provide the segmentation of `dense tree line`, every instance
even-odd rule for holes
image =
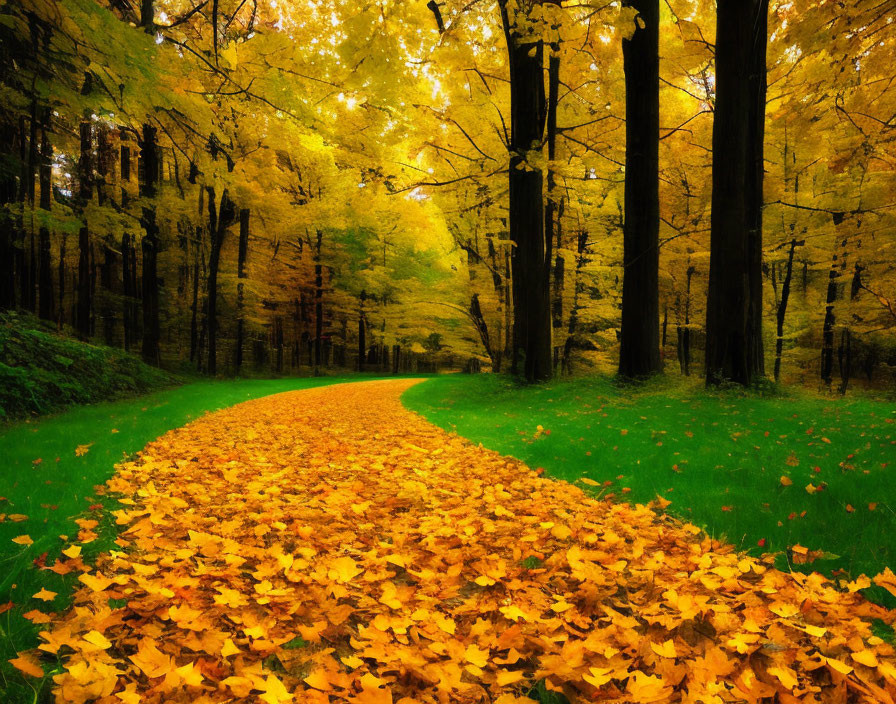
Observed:
[[[677,366],[687,375],[701,362],[708,382],[753,383],[765,375],[767,358],[774,375],[813,377],[844,390],[859,372],[870,379],[894,361],[893,103],[889,58],[894,32],[887,9],[857,0],[841,12],[820,2],[730,2],[633,0],[595,7],[551,1],[364,6],[332,0],[307,9],[230,3],[16,0],[1,8],[4,102],[1,123],[0,307],[27,309],[82,338],[126,347],[154,364],[191,366],[207,373],[340,367],[398,372],[444,365],[511,371],[533,382],[595,365],[637,378]]]

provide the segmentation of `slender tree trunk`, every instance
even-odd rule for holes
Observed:
[[[242,366],[243,358],[244,334],[244,285],[243,281],[246,277],[245,268],[248,250],[250,209],[241,209],[239,215],[240,227],[238,253],[238,269],[237,274],[238,278],[237,293],[237,330],[235,363],[236,373],[239,374]]]
[[[190,335],[190,362],[194,362],[197,360],[198,346],[198,331],[200,268],[202,229],[198,226],[195,231],[195,239],[193,253],[194,258],[192,280],[191,324]]]
[[[214,376],[217,372],[216,358],[217,342],[217,281],[220,263],[220,255],[227,229],[235,219],[235,207],[226,189],[222,193],[220,204],[216,212],[215,195],[214,187],[207,187],[210,242],[207,294],[208,342],[208,374]]]
[[[135,295],[132,285],[131,268],[132,264],[131,255],[131,235],[124,231],[121,242],[122,266],[122,282],[123,302],[122,311],[123,319],[124,349],[129,352],[134,342],[133,319],[133,299]]]
[[[80,155],[78,167],[79,191],[77,202],[77,211],[82,220],[78,241],[79,254],[78,267],[76,329],[80,339],[87,340],[90,335],[90,322],[92,307],[90,280],[90,235],[85,213],[85,209],[92,199],[93,187],[92,139],[93,135],[92,124],[87,118],[80,122]]]
[[[16,232],[15,221],[8,208],[16,202],[16,182],[14,172],[5,169],[0,172],[0,309],[13,309],[16,304]],[[3,120],[0,124],[0,149],[4,158],[13,164],[15,157],[16,130],[14,124]]]
[[[835,327],[836,322],[835,309],[838,293],[838,285],[846,267],[847,257],[846,250],[848,241],[844,238],[841,243],[841,252],[833,254],[830,268],[826,295],[825,312],[822,334],[822,344],[820,373],[821,379],[829,388],[833,378]],[[843,215],[838,213],[834,218],[835,226],[840,227],[843,221]]]
[[[542,43],[529,41],[516,15],[524,10],[509,7],[507,0],[499,0],[509,57],[511,98],[511,121],[509,183],[509,222],[510,238],[514,245],[512,256],[514,327],[513,371],[518,371],[521,356],[525,379],[531,382],[549,379],[552,374],[550,296],[548,281],[550,266],[550,243],[545,240],[544,217],[543,174],[538,162],[546,115]]]
[[[42,223],[39,230],[39,262],[38,267],[39,315],[42,319],[50,321],[55,320],[55,300],[52,270],[50,233],[47,223]],[[51,168],[52,158],[52,151],[49,139],[49,131],[51,112],[49,108],[44,108],[41,129],[41,144],[39,173],[40,193],[39,206],[48,216],[51,210],[52,198]]]
[[[358,356],[357,371],[362,372],[365,370],[367,346],[366,340],[367,324],[364,308],[364,303],[366,296],[364,292],[362,292],[359,302],[358,331]]]
[[[716,75],[717,90],[713,135],[713,181],[709,283],[708,290],[706,334],[706,379],[711,385],[727,380],[747,386],[763,373],[761,358],[761,216],[754,211],[762,202],[760,157],[762,132],[756,125],[760,111],[764,117],[764,80],[754,76],[764,62],[768,5],[766,0],[722,0],[717,9]],[[761,101],[761,112],[756,101]]]
[[[776,316],[776,344],[774,368],[774,378],[775,382],[779,382],[783,351],[784,331],[784,327],[790,294],[792,278],[795,248],[803,244],[794,238],[791,240],[782,288],[781,296],[778,306]]]
[[[65,320],[65,294],[66,288],[65,284],[66,272],[66,260],[67,236],[64,232],[61,237],[58,266],[58,298],[57,329],[62,330]]]
[[[626,88],[626,158],[625,179],[624,266],[619,371],[620,375],[631,378],[644,377],[661,371],[659,347],[659,104],[659,0],[628,0],[623,3],[637,10],[639,19],[633,37],[622,42]]]
[[[140,156],[142,160],[144,177],[140,190],[141,198],[147,199],[142,208],[141,223],[145,233],[142,242],[143,268],[142,284],[143,302],[143,331],[142,356],[145,362],[158,366],[160,362],[160,331],[159,290],[157,266],[157,259],[160,246],[159,229],[156,218],[156,206],[152,199],[156,196],[159,177],[159,158],[156,140],[156,128],[147,123],[142,127],[142,139],[140,143]]]
[[[323,232],[319,228],[316,233],[315,266],[315,324],[314,347],[314,362],[315,376],[320,375],[322,349],[323,327],[323,267],[321,255],[322,251]]]
[[[561,368],[565,374],[571,373],[571,358],[576,336],[578,330],[579,304],[580,298],[584,291],[584,286],[581,280],[581,272],[586,263],[588,236],[587,230],[580,230],[577,236],[576,264],[574,273],[573,288],[573,299],[567,327],[567,336],[561,359]]]
[[[34,311],[32,306],[34,282],[31,273],[31,268],[27,250],[27,239],[24,224],[24,214],[28,196],[28,185],[29,179],[33,182],[33,174],[29,169],[29,154],[27,122],[25,116],[19,116],[18,137],[20,172],[20,179],[17,195],[18,207],[15,214],[16,270],[19,286],[19,305],[24,309]]]

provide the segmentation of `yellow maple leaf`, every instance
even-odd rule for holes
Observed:
[[[75,456],[80,457],[86,455],[93,443],[78,445],[75,450]]]
[[[17,544],[22,545],[28,546],[33,544],[33,541],[30,536],[26,534],[27,535],[21,535],[16,537],[12,539],[12,542]]]
[[[54,600],[58,593],[42,588],[39,592],[35,593],[32,598],[38,599],[46,602]]]

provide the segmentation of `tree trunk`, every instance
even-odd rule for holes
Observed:
[[[713,133],[713,180],[709,282],[708,289],[706,335],[706,378],[709,385],[729,381],[749,386],[764,371],[761,359],[761,215],[754,210],[762,204],[761,152],[763,131],[755,125],[765,110],[764,79],[756,75],[764,65],[765,47],[767,43],[767,0],[729,0],[718,3],[717,13],[716,72],[717,91]]]
[[[769,0],[758,0],[752,37],[751,61],[749,79],[749,112],[747,157],[749,161],[745,192],[747,223],[747,256],[749,300],[747,318],[750,364],[756,375],[765,376],[764,351],[762,328],[763,305],[762,272],[763,253],[764,159],[767,83],[768,13]]]
[[[199,315],[200,260],[201,256],[202,229],[196,226],[195,233],[195,241],[193,247],[192,299],[191,308],[190,349],[190,362],[196,362],[198,353]]]
[[[530,382],[549,379],[552,374],[550,296],[548,281],[550,266],[550,243],[546,242],[544,224],[543,174],[538,162],[546,115],[542,43],[527,41],[523,28],[516,23],[515,15],[523,10],[508,8],[507,0],[499,0],[509,58],[511,99],[511,121],[509,183],[509,221],[510,239],[514,243],[512,261],[514,325],[513,370],[518,373],[521,356],[525,379]]]
[[[626,90],[626,165],[625,172],[624,265],[619,368],[619,375],[630,378],[645,377],[662,371],[659,349],[659,295],[658,280],[659,256],[659,0],[628,0],[625,4],[637,10],[639,18],[633,37],[622,41]]]
[[[131,252],[132,246],[130,233],[126,232],[122,236],[121,243],[122,265],[122,282],[123,304],[122,309],[123,319],[124,349],[129,352],[134,340],[133,321],[133,299],[135,295],[132,285],[131,267],[132,263]]]
[[[213,187],[207,187],[210,245],[208,272],[207,296],[208,344],[208,356],[207,373],[213,377],[217,372],[216,360],[217,340],[217,283],[220,261],[220,255],[227,229],[235,219],[235,207],[226,189],[222,193],[220,204],[216,211],[216,195]]]
[[[323,267],[321,255],[323,236],[322,230],[318,229],[316,234],[315,265],[315,324],[314,347],[314,372],[317,377],[320,373],[322,348],[323,328]]]
[[[825,315],[823,324],[820,374],[821,378],[829,388],[833,377],[834,351],[834,344],[836,317],[834,310],[838,292],[838,283],[846,267],[846,249],[848,242],[845,238],[841,243],[841,254],[833,253],[829,276],[826,296]],[[843,215],[838,213],[834,218],[835,225],[839,227],[843,221]]]
[[[244,333],[244,285],[243,281],[246,277],[245,267],[248,249],[250,209],[240,209],[239,216],[240,225],[238,255],[238,268],[237,275],[238,279],[237,292],[237,328],[235,362],[236,375],[240,373],[243,359]]]
[[[576,335],[578,330],[579,300],[584,291],[584,286],[581,281],[581,272],[586,262],[588,235],[587,231],[581,229],[577,236],[576,264],[573,283],[573,299],[567,326],[567,336],[561,359],[561,369],[566,374],[571,373],[571,357]]]
[[[366,333],[367,323],[364,310],[364,303],[366,295],[362,292],[359,302],[358,333],[358,355],[357,370],[362,373],[365,369],[367,344],[366,343]]]
[[[8,208],[16,201],[16,179],[12,170],[3,169],[0,173],[0,309],[14,309],[16,302],[16,234],[15,221]],[[4,120],[0,124],[0,147],[4,158],[13,164],[15,157],[16,130],[13,124]]]
[[[156,128],[145,122],[142,129],[142,139],[140,143],[140,156],[143,166],[143,180],[140,186],[140,196],[147,200],[142,208],[141,223],[145,232],[142,242],[143,266],[142,286],[143,300],[143,332],[142,355],[145,362],[158,366],[160,362],[159,286],[158,281],[157,260],[160,243],[155,204],[152,200],[156,196],[159,177],[159,159],[156,138]]]
[[[92,198],[93,190],[92,141],[92,123],[85,119],[80,124],[80,156],[78,166],[79,190],[76,207],[77,212],[82,221],[78,242],[79,254],[77,289],[77,313],[75,322],[78,336],[81,340],[88,340],[90,333],[90,323],[92,304],[90,293],[90,241],[89,230],[84,211]]]
[[[798,242],[795,238],[791,240],[785,272],[785,276],[782,283],[782,291],[776,314],[776,346],[774,368],[774,378],[775,382],[779,382],[783,350],[784,328],[787,308],[790,294],[795,251],[796,247],[802,245],[804,242]]]
[[[39,233],[39,252],[38,275],[39,303],[39,315],[42,319],[50,321],[55,320],[55,300],[52,271],[50,231],[45,223],[40,226]],[[51,176],[52,154],[49,138],[49,131],[51,112],[50,108],[44,108],[41,129],[41,143],[39,172],[40,194],[39,207],[49,215],[52,202],[52,187]]]

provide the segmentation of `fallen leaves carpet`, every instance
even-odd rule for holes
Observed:
[[[151,443],[135,461],[121,463],[107,490],[121,494],[119,550],[102,556],[94,570],[82,573],[73,608],[48,623],[40,650],[62,657],[66,670],[54,678],[57,701],[112,704],[146,702],[348,702],[356,704],[479,702],[522,704],[538,680],[576,702],[780,702],[893,702],[896,695],[894,648],[871,633],[875,617],[893,625],[894,614],[865,601],[857,592],[864,582],[834,584],[822,575],[785,574],[655,510],[595,499],[571,484],[544,479],[523,464],[445,433],[402,407],[399,396],[414,380],[351,384],[275,395],[208,415]],[[891,573],[879,582],[896,587]],[[22,668],[36,656],[23,654]]]

